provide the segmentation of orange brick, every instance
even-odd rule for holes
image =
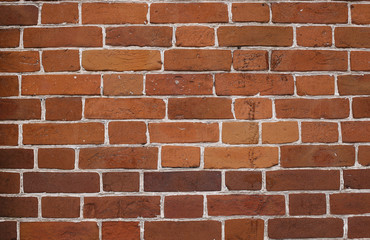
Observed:
[[[103,95],[114,96],[138,95],[143,95],[143,76],[139,74],[109,74],[103,76],[104,85],[103,90]]]
[[[45,116],[46,120],[65,120],[63,121],[69,120],[73,121],[74,120],[81,120],[82,114],[82,103],[81,98],[47,98],[45,102],[46,110],[46,114]]]
[[[41,103],[39,99],[0,99],[0,120],[24,120],[37,119],[41,119]]]
[[[187,195],[185,196],[166,196],[164,202],[164,214],[166,218],[201,218],[203,215],[203,196],[193,195]]]
[[[365,166],[369,166],[370,164],[370,146],[359,146],[358,151],[358,161],[361,165]]]
[[[337,123],[327,122],[302,122],[301,124],[301,128],[302,142],[325,142],[323,143],[337,142],[338,140],[338,125]]]
[[[341,95],[370,95],[370,75],[340,75],[342,76],[338,76],[338,83],[337,81],[339,93]]]
[[[351,60],[350,61],[351,66],[351,70],[358,71],[369,71],[370,69],[370,65],[369,61],[366,60],[370,58],[370,52],[362,51],[351,51],[350,56]]]
[[[235,50],[233,53],[233,65],[234,69],[243,71],[254,70],[267,70],[268,68],[268,55],[267,51],[257,50]]]
[[[0,72],[35,72],[40,70],[40,61],[39,52],[35,51],[4,51],[0,52]]]
[[[200,149],[199,147],[177,146],[163,146],[162,149],[161,155],[161,159],[162,167],[180,168],[199,167],[200,163]]]
[[[343,47],[348,48],[346,47],[359,48],[370,48],[370,44],[368,40],[370,36],[370,28],[364,27],[336,27],[334,33],[335,39],[335,43],[336,47]]]
[[[270,99],[260,98],[245,98],[241,99],[236,99],[235,102],[234,107],[235,111],[235,115],[237,119],[267,119],[272,117],[272,103]]]
[[[146,126],[145,122],[138,122],[134,121],[136,122],[110,122],[108,126],[109,138],[110,145],[111,144],[143,144],[147,142],[146,131]]]
[[[18,77],[16,76],[0,76],[0,97],[17,96],[18,96],[19,92],[19,88]]]
[[[79,50],[49,50],[47,51],[43,51],[42,56],[42,61],[44,69],[47,72],[74,71],[76,71],[80,70]]]
[[[370,121],[361,121],[357,122],[355,121],[352,121],[348,122],[341,122],[342,138],[343,142],[370,142],[370,134],[365,134],[370,131]]]
[[[297,76],[296,79],[297,94],[301,96],[320,95],[334,95],[335,89],[334,90],[335,85],[333,76],[321,75],[314,75],[310,76]]]
[[[215,36],[214,29],[210,27],[202,26],[181,26],[176,29],[176,46],[185,47],[196,47],[213,46],[215,43]]]
[[[75,152],[73,149],[65,148],[42,148],[38,149],[38,166],[39,168],[60,169],[74,169],[75,163]]]
[[[18,145],[18,125],[14,124],[0,124],[0,145],[9,146],[14,146]]]
[[[299,133],[298,124],[297,122],[264,122],[266,123],[262,123],[262,142],[265,143],[288,143],[298,141],[299,137]]]
[[[370,4],[352,4],[351,7],[351,17],[352,23],[357,24],[370,24]]]
[[[12,47],[17,47],[19,46],[20,38],[20,30],[18,29],[0,29],[0,47],[5,47],[3,48]]]
[[[258,143],[259,135],[259,128],[257,123],[243,122],[224,122],[222,125],[222,141],[223,143],[234,144],[254,144]]]
[[[233,22],[268,22],[270,18],[270,12],[268,4],[264,3],[233,3],[232,6],[232,18]]]
[[[65,3],[61,2],[63,3],[53,4],[47,4],[47,3],[42,5],[41,18],[41,23],[44,24],[51,24],[72,23],[78,23],[79,17],[78,7],[78,3]]]
[[[0,25],[36,25],[38,20],[38,9],[36,6],[30,5],[4,5],[0,6]]]
[[[332,32],[331,27],[327,26],[323,27],[309,26],[301,26],[303,27],[298,27],[296,31],[297,37],[297,43],[299,46],[312,47],[327,47],[332,45]]]
[[[368,97],[359,97],[357,98],[353,98],[352,104],[353,116],[355,118],[369,118],[370,116],[370,98]]]

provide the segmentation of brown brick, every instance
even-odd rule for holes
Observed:
[[[325,142],[323,143],[337,142],[338,140],[338,125],[337,123],[329,122],[302,122],[301,125],[301,132],[302,142],[310,142],[308,143],[317,142]]]
[[[0,32],[0,47],[4,48],[17,47],[19,46],[20,38],[20,30],[18,29],[1,29]]]
[[[229,220],[225,220],[225,240],[242,239],[264,240],[264,221],[261,219],[233,219]]]
[[[366,166],[370,166],[370,146],[359,146],[358,151],[358,161],[361,165]]]
[[[1,99],[0,102],[0,119],[3,120],[23,120],[40,119],[41,117],[41,104],[39,99]]]
[[[104,3],[102,2],[98,3],[82,3],[82,24],[123,24],[127,23],[136,24],[143,24],[147,23],[147,17],[148,7],[146,3]]]
[[[357,169],[355,170],[345,170],[343,171],[344,185],[345,188],[354,189],[370,189],[370,182],[368,181],[370,178],[370,169]]]
[[[80,70],[79,50],[73,50],[67,49],[65,50],[51,50],[43,51],[42,56],[42,61],[45,72],[51,72],[72,71],[76,71]]]
[[[110,172],[106,173],[103,173],[103,190],[109,192],[138,192],[139,190],[139,173],[135,172]]]
[[[107,240],[114,240],[118,239],[135,240],[140,239],[140,227],[139,222],[122,222],[114,221],[116,222],[111,221],[113,222],[103,222],[102,225],[102,239]]]
[[[199,167],[200,163],[200,149],[199,147],[177,146],[162,146],[161,159],[162,168],[163,167],[178,168],[182,168]]]
[[[267,51],[261,50],[235,50],[233,53],[233,66],[235,70],[243,71],[254,70],[267,70],[268,68],[268,55]]]
[[[78,23],[79,19],[79,16],[78,3],[66,3],[60,2],[62,3],[54,4],[49,4],[47,3],[42,5],[41,18],[41,23],[44,24],[51,24],[72,23]]]
[[[216,91],[217,95],[258,95],[256,94],[265,95],[290,95],[294,93],[294,81],[292,75],[274,74],[260,74],[238,73],[223,73],[215,75],[215,83]]]
[[[333,76],[323,75],[313,75],[311,76],[297,76],[296,79],[297,94],[301,96],[309,96],[314,95],[312,96],[321,95],[334,95],[335,91],[335,85],[334,78]]]
[[[19,95],[19,88],[18,77],[16,76],[0,76],[0,97],[17,96]],[[0,41],[1,43],[1,39]]]
[[[145,91],[147,95],[209,95],[213,94],[213,79],[212,75],[208,74],[146,74],[146,89]]]
[[[225,70],[226,71],[230,70],[232,61],[231,50],[199,49],[171,49],[164,52],[164,70],[175,71],[221,71]]]
[[[301,26],[303,27],[298,27],[296,31],[297,37],[297,43],[299,46],[310,47],[327,47],[332,45],[332,31],[330,26]]]
[[[274,147],[206,147],[204,155],[205,168],[229,169],[242,168],[265,168],[273,166],[278,164],[278,149]]]
[[[361,214],[370,213],[370,205],[368,204],[370,201],[370,194],[368,193],[340,193],[338,194],[334,194],[330,195],[330,213],[333,214],[340,214],[338,215],[347,214],[345,215],[352,214]]]
[[[106,44],[114,46],[147,46],[168,47],[172,46],[172,27],[162,26],[125,26],[127,27],[106,28]]]
[[[283,122],[268,122],[262,123],[262,143],[289,143],[298,141],[299,137],[299,133],[298,124],[297,122],[285,121]]]
[[[336,47],[353,48],[370,48],[370,44],[368,40],[370,37],[370,28],[364,27],[336,27],[334,33],[335,39],[335,43]]]
[[[219,139],[219,128],[218,123],[203,123],[181,122],[174,122],[172,123],[149,123],[149,128],[150,142],[159,143],[185,143],[208,142],[217,142]]]
[[[368,60],[370,56],[370,52],[362,51],[351,51],[350,55],[351,61],[350,59],[351,70],[358,71],[369,71],[370,69],[370,64]]]
[[[45,102],[46,106],[46,120],[58,120],[67,121],[80,120],[82,116],[82,103],[81,98],[47,98]]]
[[[348,218],[348,237],[351,238],[370,238],[370,234],[369,227],[368,227],[370,224],[370,217],[364,217],[352,217]]]
[[[92,26],[85,26],[83,27],[64,27],[42,28],[28,28],[24,29],[23,42],[24,40],[24,47],[28,48],[55,47],[102,47],[102,30],[100,27]]]
[[[231,99],[210,97],[208,98],[170,98],[168,102],[168,117],[171,119],[229,119],[233,118],[231,110]]]
[[[338,76],[338,86],[339,94],[342,95],[370,95],[370,75],[344,75],[342,76]]]
[[[300,215],[322,215],[326,213],[326,199],[325,194],[290,194],[289,197],[289,214],[293,216]]]
[[[265,3],[233,3],[232,6],[232,21],[235,22],[268,22],[270,18],[270,14],[269,5]]]
[[[122,50],[104,49],[99,50],[90,50],[82,52],[82,65],[85,70],[110,71],[132,71],[155,70],[160,70],[162,65],[161,60],[160,52],[156,50]]]
[[[262,186],[262,173],[259,171],[227,171],[225,174],[226,187],[230,190],[260,190]]]
[[[104,126],[102,123],[92,122],[87,123],[48,123],[40,124],[36,123],[32,124],[27,124],[23,125],[23,144],[55,145],[64,144],[100,144],[104,143]]]
[[[80,198],[78,197],[44,197],[43,196],[41,206],[42,204],[42,217],[49,218],[76,218],[80,216]]]
[[[111,197],[85,197],[83,214],[85,218],[135,218],[140,217],[149,218],[153,218],[160,215],[160,196],[113,196]]]
[[[93,119],[159,119],[164,118],[165,114],[165,104],[162,99],[148,98],[135,98],[125,99],[103,98],[90,98],[86,99],[85,112],[85,117]]]
[[[22,76],[22,95],[95,95],[100,94],[100,75],[95,75],[78,74],[76,75],[32,75]]]
[[[234,144],[256,144],[258,143],[259,135],[259,130],[258,123],[246,122],[224,122],[222,125],[222,141],[223,143]]]
[[[294,146],[283,146],[280,148],[281,154],[281,161],[280,163],[282,167],[329,167],[350,166],[354,165],[355,161],[355,150],[353,146],[345,145],[333,145],[329,146],[321,145],[296,145]]]
[[[166,196],[164,202],[164,214],[165,218],[202,218],[203,214],[203,196],[199,195],[186,195],[184,196]]]
[[[75,163],[75,153],[74,149],[64,148],[42,148],[38,149],[38,166],[39,168],[60,169],[74,169]]]
[[[0,53],[0,72],[16,72],[14,73],[23,72],[35,72],[40,70],[40,61],[39,52],[35,51],[3,51],[1,52]]]
[[[354,24],[370,24],[370,5],[368,4],[352,4],[351,7],[351,22]]]
[[[38,213],[38,201],[36,197],[0,197],[0,206],[1,204],[0,212],[0,216],[3,217],[37,217]]]
[[[141,122],[136,121],[132,122],[110,122],[108,126],[109,136],[109,140],[110,144],[145,144],[147,141],[146,130],[146,126],[145,122]]]
[[[243,98],[241,99],[236,99],[235,102],[234,106],[235,112],[235,117],[238,119],[248,119],[252,120],[257,119],[267,119],[272,117],[272,103],[270,99],[260,98]]]
[[[150,22],[153,23],[207,23],[228,22],[228,14],[227,5],[223,3],[152,3],[150,9]]]
[[[31,149],[0,149],[0,168],[3,169],[32,169],[34,165],[34,157],[33,150]]]
[[[9,146],[14,146],[18,145],[18,125],[14,124],[0,124],[0,145]]]
[[[138,95],[143,95],[143,76],[139,74],[110,74],[106,75],[106,73],[103,77],[104,85],[103,90],[103,95],[114,96]]]
[[[138,169],[156,169],[157,167],[158,149],[154,147],[108,147],[104,148],[85,148],[80,150],[79,168],[84,169],[113,169],[117,168]]]
[[[12,193],[16,194],[20,192],[20,175],[17,173],[0,172],[0,193],[12,194]]]
[[[36,6],[30,5],[4,5],[0,6],[0,25],[36,25],[38,20],[38,9]]]
[[[353,117],[356,118],[369,118],[370,116],[370,98],[368,97],[359,97],[357,98],[353,98],[352,105]]]
[[[13,240],[17,239],[17,222],[15,221],[2,221],[4,222],[0,222],[0,231],[2,234],[2,239],[5,240]]]
[[[176,28],[176,46],[183,47],[197,47],[214,46],[215,42],[215,33],[213,28],[204,26],[181,26]]]
[[[365,133],[370,133],[370,121],[363,121],[357,122],[353,121],[351,122],[341,122],[342,138],[343,142],[370,142],[370,135]]]

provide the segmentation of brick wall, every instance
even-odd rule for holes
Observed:
[[[2,1],[0,5],[0,233],[0,240],[78,240],[135,240],[167,240],[329,238],[370,238],[370,2],[360,1],[237,1],[160,1],[152,0],[122,1]]]

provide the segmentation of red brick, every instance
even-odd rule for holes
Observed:
[[[310,47],[327,47],[332,45],[332,32],[331,27],[327,26],[303,26],[296,29],[297,43],[299,46]]]
[[[176,146],[162,146],[161,159],[162,168],[163,167],[178,168],[182,168],[199,167],[200,163],[200,148],[198,147]]]
[[[338,86],[339,94],[342,95],[370,95],[370,75],[341,75],[343,76],[338,76]]]
[[[351,238],[370,238],[370,233],[369,229],[370,221],[370,217],[367,217],[363,216],[365,217],[352,217],[348,218],[348,237]]]
[[[0,205],[2,206],[0,209],[0,216],[3,217],[37,217],[38,215],[38,201],[36,197],[0,197]]]
[[[3,169],[32,169],[34,165],[34,157],[33,150],[31,149],[0,149],[0,168]]]
[[[294,146],[282,146],[280,150],[281,150],[281,161],[280,163],[282,167],[329,167],[350,166],[354,165],[355,161],[355,150],[353,146],[345,145],[332,145],[328,146],[322,145],[296,145]]]
[[[370,44],[368,40],[370,37],[370,28],[364,27],[336,27],[334,33],[335,39],[335,43],[336,47],[341,47],[348,48],[346,47],[355,48],[370,48]]]
[[[241,99],[236,99],[235,102],[234,106],[236,119],[248,119],[252,120],[257,119],[267,119],[272,117],[272,103],[270,99],[260,98],[243,98]]]
[[[139,222],[115,222],[111,221],[113,222],[103,222],[102,225],[102,239],[107,240],[125,239],[126,240],[135,240],[140,239],[140,229]]]
[[[37,124],[39,123],[31,124],[27,124],[23,125],[23,144],[55,145],[66,144],[100,144],[104,143],[104,126],[102,123],[92,122],[87,123],[51,123]]]
[[[165,218],[201,218],[203,215],[203,196],[195,195],[186,195],[184,196],[166,196],[164,202],[164,214]]]
[[[289,214],[293,216],[300,215],[322,215],[326,213],[326,199],[325,194],[290,194],[289,197]]]
[[[353,98],[352,105],[353,117],[356,118],[369,118],[370,116],[370,98],[368,97],[360,97],[358,98]]]
[[[301,96],[309,96],[314,95],[312,96],[321,95],[334,95],[335,91],[335,85],[334,78],[333,76],[323,75],[313,75],[311,76],[297,76],[296,79],[297,94]]]
[[[204,26],[181,26],[176,28],[176,46],[183,47],[195,47],[214,46],[215,42],[215,33],[213,28]]]
[[[220,71],[224,70],[226,71],[230,70],[232,61],[231,50],[199,49],[171,49],[164,52],[164,69],[172,71]]]
[[[219,128],[218,123],[202,123],[180,122],[175,122],[173,123],[149,123],[149,128],[150,142],[159,143],[186,143],[209,142],[217,142],[219,139]]]
[[[23,120],[40,119],[41,117],[41,104],[39,99],[1,99],[0,102],[0,119],[3,120]]]
[[[0,193],[3,193],[12,194],[12,193],[16,194],[20,192],[20,175],[17,173],[0,172]]]
[[[160,196],[113,196],[111,197],[85,197],[83,214],[85,218],[135,218],[140,217],[149,218],[153,218],[160,215]]]
[[[361,165],[365,166],[369,166],[370,164],[370,146],[359,146],[358,151],[358,161]]]
[[[9,146],[14,146],[18,145],[18,125],[12,124],[0,124],[0,145]]]
[[[268,22],[270,18],[270,14],[269,5],[265,3],[233,3],[232,6],[232,21],[235,22]]]
[[[38,9],[36,6],[30,5],[4,5],[0,6],[0,25],[36,25],[38,20]]]
[[[227,5],[223,3],[152,3],[150,9],[150,22],[153,23],[215,23],[219,22],[223,23],[228,22],[228,14]]]
[[[70,50],[66,49],[68,50],[53,50],[43,51],[42,56],[42,61],[45,72],[51,72],[72,71],[76,71],[80,70],[79,50]]]
[[[0,53],[0,72],[16,72],[14,73],[23,72],[35,72],[40,70],[40,61],[39,52],[35,51],[3,51],[1,52]]]
[[[261,219],[233,219],[229,220],[225,220],[225,240],[240,239],[244,239],[263,240],[264,238],[264,221]]]
[[[20,38],[20,30],[18,29],[1,29],[0,32],[0,47],[6,48],[13,47],[17,47],[19,46]]]
[[[2,239],[5,240],[13,240],[17,239],[17,222],[15,221],[2,221],[4,222],[0,222],[0,231],[2,234]]]
[[[225,174],[226,187],[230,190],[260,190],[262,186],[262,173],[259,171],[227,171]]]
[[[47,218],[76,218],[80,216],[80,198],[78,197],[44,197],[43,196],[41,206],[42,204],[42,217]]]
[[[365,134],[370,132],[370,121],[363,121],[357,122],[351,121],[353,122],[341,122],[342,138],[343,142],[370,142],[370,134]]]
[[[138,192],[139,190],[139,173],[135,172],[110,172],[106,173],[103,173],[103,190],[109,192]]]
[[[344,215],[353,214],[361,214],[370,213],[370,205],[368,204],[370,201],[370,194],[368,193],[340,193],[338,194],[334,194],[330,195],[330,213],[333,214],[340,214],[338,215],[346,214]]]
[[[154,147],[108,147],[104,148],[85,148],[80,150],[79,168],[84,169],[113,169],[117,168],[138,169],[156,169],[157,167],[158,149]]]
[[[308,143],[317,142],[322,142],[327,143],[334,142],[338,142],[338,125],[337,123],[329,122],[302,122],[301,125],[301,132],[302,142],[310,142]]]
[[[355,170],[345,170],[343,171],[344,185],[345,188],[354,189],[370,189],[370,182],[368,181],[370,178],[370,169],[357,169]]]
[[[168,102],[168,117],[171,119],[228,119],[233,118],[231,110],[231,99],[223,98],[218,98],[210,97],[208,98],[170,98]]]
[[[78,3],[65,3],[61,2],[63,3],[53,4],[47,4],[47,3],[42,5],[41,18],[41,23],[44,24],[51,24],[72,23],[78,23],[79,19],[79,16]]]
[[[370,65],[369,61],[366,60],[370,58],[370,52],[362,51],[351,51],[350,55],[351,61],[350,59],[351,70],[358,71],[369,71],[370,69]]]
[[[233,53],[233,66],[235,70],[245,71],[254,70],[267,70],[268,68],[268,52],[263,50],[235,50]]]
[[[39,168],[60,169],[74,169],[75,163],[75,153],[74,149],[62,148],[42,148],[38,149],[38,166]]]
[[[110,144],[143,144],[147,142],[146,131],[146,126],[145,122],[140,122],[134,121],[136,122],[110,122],[109,125],[108,129],[109,133],[109,140]]]
[[[135,98],[125,99],[103,98],[90,98],[86,99],[85,108],[85,117],[92,119],[159,119],[164,118],[165,114],[165,104],[162,99],[148,98]]]
[[[351,7],[351,22],[354,24],[370,24],[370,5],[368,4],[352,4]]]
[[[292,75],[274,74],[260,74],[238,73],[221,73],[215,75],[215,83],[216,91],[217,95],[258,95],[256,94],[265,95],[292,95],[294,92],[294,81]]]
[[[283,143],[289,143],[298,141],[299,137],[299,133],[298,124],[297,122],[287,121],[283,121],[285,122],[268,122],[262,123],[262,143],[278,143],[276,144]]]
[[[222,125],[222,141],[223,143],[234,144],[256,144],[258,143],[259,133],[259,128],[257,123],[245,122],[224,122]]]
[[[18,77],[16,76],[0,76],[0,97],[17,96],[19,95],[19,88]]]
[[[42,28],[28,28],[24,29],[23,42],[24,40],[24,47],[28,48],[51,47],[102,47],[102,30],[100,27],[90,26],[85,26],[83,27],[64,27]]]
[[[146,95],[211,95],[213,92],[213,79],[212,75],[208,74],[146,74]]]
[[[104,85],[103,90],[103,95],[114,96],[138,95],[143,95],[143,76],[139,74],[109,74],[103,76]]]
[[[82,103],[81,98],[47,98],[45,102],[46,106],[46,120],[58,120],[67,121],[80,120],[82,116]]]
[[[168,47],[172,46],[172,27],[162,26],[126,26],[128,27],[106,28],[106,44],[114,46],[147,46]]]

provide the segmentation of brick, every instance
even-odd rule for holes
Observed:
[[[81,120],[82,116],[82,103],[81,98],[47,98],[45,102],[46,110],[46,120],[59,120],[66,121]]]
[[[361,165],[365,166],[369,166],[370,164],[370,146],[359,146],[358,151],[358,161]]]
[[[353,146],[345,145],[329,145],[296,145],[294,146],[283,146],[280,148],[281,152],[281,159],[280,163],[282,167],[331,167],[350,166],[354,165],[355,161],[355,150]]]
[[[266,187],[268,191],[276,191],[299,190],[339,190],[340,184],[340,175],[339,171],[331,170],[279,170],[275,171],[268,171],[266,174]]]
[[[208,216],[222,216],[245,215],[285,215],[285,203],[284,196],[280,195],[211,195],[207,196]]]
[[[20,192],[20,175],[17,173],[0,172],[0,193],[12,194],[12,193],[16,194]]]
[[[307,143],[320,142],[327,143],[334,142],[338,142],[338,125],[337,123],[329,122],[302,122],[301,125],[301,132],[302,142],[309,142]]]
[[[351,7],[351,22],[354,24],[370,24],[370,5],[368,4],[352,4]]]
[[[136,24],[143,24],[147,23],[147,17],[148,7],[146,3],[99,3],[82,3],[82,24],[123,24],[127,23]]]
[[[162,168],[163,167],[178,168],[182,168],[199,167],[200,165],[200,148],[198,147],[176,146],[162,146],[161,159]]]
[[[231,69],[232,58],[230,50],[201,49],[171,49],[164,52],[164,70],[181,71],[227,71]]]
[[[225,240],[240,239],[246,239],[263,240],[264,238],[264,221],[261,219],[233,219],[229,220],[225,220]]]
[[[214,46],[215,42],[215,33],[213,28],[204,26],[181,26],[176,28],[176,46],[183,47],[197,47]]]
[[[219,23],[217,22],[223,23],[228,22],[228,14],[227,5],[223,3],[155,3],[151,4],[150,11],[150,22],[153,23]]]
[[[20,30],[18,29],[1,29],[0,32],[0,47],[5,48],[13,47],[17,47],[19,46],[20,38]]]
[[[267,119],[272,117],[272,103],[270,99],[260,98],[243,98],[241,99],[236,99],[234,104],[235,114],[236,119],[248,119],[252,120],[257,119]]]
[[[164,118],[165,114],[165,104],[162,99],[148,98],[135,98],[125,99],[103,98],[90,98],[86,99],[85,108],[85,117],[92,119],[160,119]]]
[[[17,96],[19,95],[19,88],[18,77],[16,76],[0,76],[0,97]]]
[[[77,144],[100,144],[104,143],[104,126],[102,123],[92,122],[87,123],[61,123],[27,124],[23,125],[23,144],[55,145],[66,144],[74,145]]]
[[[119,96],[142,95],[143,93],[143,76],[139,74],[109,74],[103,76],[104,85],[103,89],[103,93],[104,95],[113,96]]]
[[[23,240],[51,239],[59,239],[82,240],[99,240],[99,230],[98,226],[96,222],[22,222],[20,225],[20,239]]]
[[[0,197],[0,203],[2,207],[0,209],[0,216],[3,217],[37,217],[38,213],[38,201],[36,197]]]
[[[95,95],[100,94],[100,76],[98,75],[76,74],[78,75],[32,75],[22,76],[22,95]]]
[[[34,165],[34,157],[33,150],[31,149],[0,149],[0,168],[3,169],[32,169]]]
[[[146,222],[144,223],[145,231],[144,236],[146,240],[170,240],[174,238],[174,237],[179,240],[195,239],[214,240],[221,240],[221,222],[215,221],[205,220],[207,221],[181,221],[177,222],[173,221],[164,221]]]
[[[343,220],[338,218],[281,218],[279,219],[270,219],[268,222],[268,234],[270,238],[277,239],[300,238],[336,238],[334,237],[343,238]]]
[[[348,237],[351,238],[370,238],[370,232],[368,228],[368,227],[370,224],[370,217],[364,217],[352,217],[348,218]]]
[[[5,240],[12,240],[17,239],[17,222],[15,221],[2,221],[4,222],[0,222],[0,231],[2,234],[2,239]]]
[[[155,143],[186,143],[209,142],[217,142],[219,139],[219,128],[218,123],[203,123],[181,122],[174,122],[172,123],[149,123],[149,130],[150,142]]]
[[[343,51],[321,50],[273,50],[271,57],[271,70],[276,71],[295,71],[299,72],[310,71],[347,71],[348,66],[347,59],[347,52]]]
[[[370,95],[370,75],[341,75],[343,76],[338,76],[338,83],[337,81],[338,86],[338,90],[340,95]]]
[[[326,199],[325,194],[290,194],[289,197],[289,214],[293,216],[306,215],[322,215],[326,213]]]
[[[270,18],[270,14],[269,5],[265,3],[233,3],[232,6],[232,21],[235,22],[268,22]]]
[[[35,72],[40,70],[40,61],[39,52],[35,51],[4,51],[0,52],[0,72]]]
[[[149,192],[182,192],[219,191],[221,190],[221,173],[214,171],[183,171],[179,172],[144,172],[144,191]]]
[[[328,95],[334,95],[335,91],[335,81],[333,76],[323,75],[313,75],[311,76],[297,76],[296,78],[296,82],[297,94],[301,96],[307,96]]]
[[[336,47],[353,48],[370,48],[370,44],[368,40],[370,37],[370,28],[364,27],[336,27],[334,33],[335,39],[335,43]]]
[[[331,3],[328,2],[324,3],[272,3],[272,22],[279,23],[320,23],[325,24],[332,23],[347,23],[348,19],[348,9],[346,3]]]
[[[327,26],[303,26],[296,29],[297,43],[299,46],[310,47],[328,47],[332,45],[332,31],[331,27]]]
[[[0,102],[0,119],[3,120],[22,120],[41,119],[41,104],[39,99],[1,99]]]
[[[61,2],[63,3],[53,4],[47,4],[47,3],[42,5],[41,16],[41,23],[44,24],[51,24],[72,23],[78,23],[79,19],[79,16],[78,3],[65,3]]]
[[[79,50],[71,50],[67,49],[65,50],[51,50],[43,51],[42,56],[42,61],[45,72],[51,72],[72,71],[76,71],[80,70]]]
[[[156,50],[111,50],[106,49],[104,50],[93,50],[83,51],[82,56],[82,65],[85,70],[95,71],[132,71],[155,70],[160,70],[162,65],[161,60],[160,52]]]
[[[222,141],[223,143],[232,144],[256,144],[258,143],[259,135],[259,130],[258,123],[246,122],[224,122],[222,125]]]
[[[215,83],[216,91],[217,95],[278,95],[290,95],[294,93],[294,81],[291,75],[279,74],[260,74],[238,73],[221,73],[215,75]]]
[[[79,168],[84,169],[113,169],[117,168],[138,169],[156,169],[157,167],[158,149],[154,147],[108,147],[104,148],[85,148],[80,150]]]
[[[100,27],[90,26],[85,26],[83,27],[64,27],[42,28],[28,28],[24,29],[23,42],[24,40],[24,47],[28,48],[32,48],[61,47],[102,47],[102,30]]]
[[[204,167],[207,168],[225,169],[248,168],[264,168],[271,167],[278,164],[278,149],[274,147],[206,147],[204,155]]]
[[[369,59],[370,55],[370,53],[365,51],[351,51],[350,56],[351,59],[350,60],[351,70],[358,71],[369,71],[370,69],[370,65],[369,61],[366,60]]]
[[[80,198],[78,197],[43,197],[42,200],[41,204],[42,208],[42,217],[49,218],[76,218],[80,216]]]
[[[149,218],[153,218],[160,215],[160,196],[113,196],[111,197],[85,197],[83,214],[84,218],[100,218],[98,219],[107,218],[135,218],[140,217]]]
[[[166,196],[164,202],[164,214],[165,218],[202,218],[203,214],[203,196],[199,195],[186,195],[184,196]]]
[[[284,122],[268,122],[262,123],[262,143],[289,143],[298,141],[299,137],[299,133],[298,124],[297,122],[286,121]]]
[[[230,190],[260,190],[262,186],[262,173],[259,171],[227,171],[225,174],[226,187]]]
[[[353,117],[356,118],[369,118],[370,116],[370,98],[368,97],[359,97],[357,98],[353,98],[352,105]]]
[[[74,149],[64,148],[42,148],[38,149],[38,168],[59,169],[74,169],[75,163],[75,153]]]
[[[344,183],[344,187],[350,189],[370,189],[370,184],[368,180],[370,177],[370,169],[357,169],[355,170],[344,170],[343,173]]]
[[[0,145],[9,146],[14,146],[18,145],[18,125],[12,124],[0,124]]]
[[[147,46],[168,47],[172,46],[172,27],[162,26],[129,26],[125,27],[107,28],[106,31],[106,44],[114,46]]]
[[[213,94],[213,79],[212,75],[208,74],[147,74],[146,77],[146,90],[145,88],[146,95],[209,95]]]
[[[291,46],[293,43],[293,29],[290,27],[268,26],[222,26],[217,29],[217,31],[219,46]]]
[[[352,121],[350,122],[341,122],[342,137],[342,141],[345,142],[351,142],[349,143],[356,142],[370,142],[370,135],[365,133],[367,133],[370,131],[370,121],[364,121],[358,122]]]
[[[133,240],[140,239],[140,229],[139,222],[122,222],[114,221],[116,222],[111,221],[113,222],[103,222],[102,225],[102,238],[105,240],[111,240],[122,239]]]
[[[111,144],[143,144],[147,142],[146,131],[146,126],[145,122],[139,122],[136,121],[132,122],[110,122],[108,126],[109,138],[110,145]]]
[[[24,192],[29,193],[44,193],[42,192],[51,193],[92,193],[99,192],[99,175],[96,173],[79,172],[67,173],[43,172],[28,172],[23,174],[23,182]]]
[[[244,71],[263,70],[267,70],[268,68],[268,52],[263,50],[235,50],[233,53],[233,66],[235,70]]]
[[[30,5],[4,5],[0,6],[0,25],[37,25],[38,17],[38,9],[36,6]]]
[[[368,204],[370,200],[370,194],[368,193],[337,193],[339,194],[334,194],[330,195],[330,213],[333,214],[341,215],[346,214],[346,215],[351,214],[361,214],[370,213],[370,205]]]
[[[169,119],[229,119],[233,118],[231,110],[231,99],[223,98],[218,98],[210,97],[208,98],[170,98],[168,102],[168,115]]]
[[[135,172],[106,172],[108,173],[103,173],[103,190],[109,192],[138,192],[139,190],[139,173]]]
[[[349,115],[349,103],[348,99],[333,98],[331,99],[277,99],[275,102],[276,114],[277,118],[296,118],[301,119],[310,118],[319,119],[323,118],[328,119],[332,119],[347,118]]]

